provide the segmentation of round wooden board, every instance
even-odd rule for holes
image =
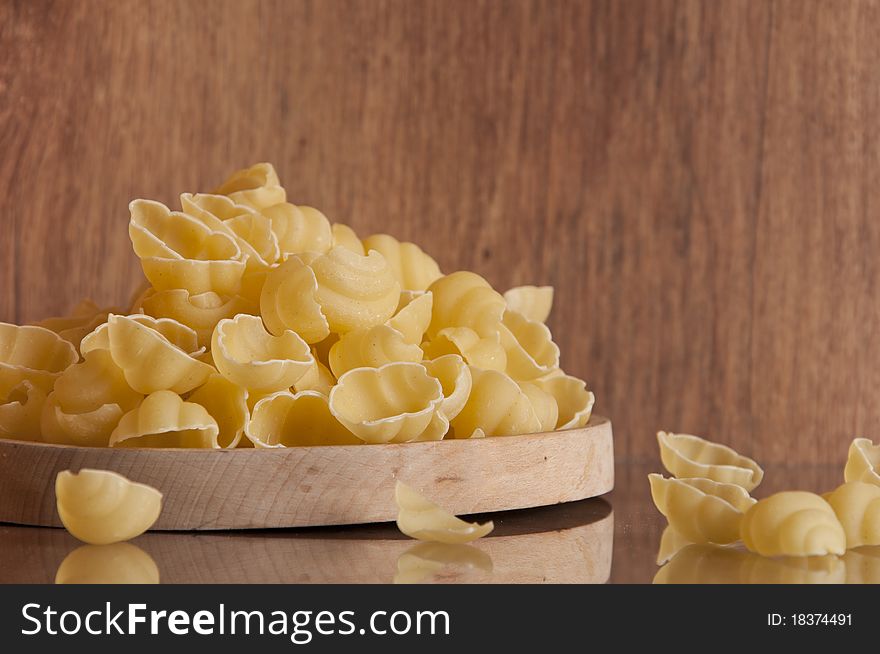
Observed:
[[[37,526],[61,526],[55,506],[54,481],[58,471],[91,468],[111,470],[160,490],[164,496],[163,510],[154,530],[210,530],[296,527],[395,521],[394,483],[399,479],[458,516],[570,502],[603,494],[613,489],[613,446],[610,420],[596,416],[582,429],[507,437],[381,445],[306,447],[283,449],[194,450],[86,448],[4,440],[0,439],[0,521]]]

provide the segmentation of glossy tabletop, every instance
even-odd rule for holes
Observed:
[[[419,582],[562,583],[621,583],[686,582],[690,583],[859,582],[880,581],[880,547],[855,549],[842,558],[768,559],[747,553],[740,547],[690,546],[665,530],[666,524],[652,504],[646,476],[660,466],[623,464],[617,466],[615,491],[603,497],[549,507],[479,516],[496,522],[495,532],[471,545],[451,546],[416,542],[401,535],[393,523],[354,527],[231,532],[150,532],[124,545],[84,546],[63,530],[0,525],[0,583],[102,582],[225,583],[407,583]],[[843,481],[841,466],[768,468],[765,481],[754,493],[758,498],[782,489],[828,490]]]

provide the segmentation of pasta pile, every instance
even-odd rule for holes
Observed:
[[[545,324],[552,305],[553,288],[524,286],[499,294],[478,274],[464,270],[444,275],[435,261],[417,246],[381,233],[361,239],[346,224],[331,224],[319,210],[290,203],[273,167],[265,162],[234,173],[214,193],[181,194],[179,211],[147,199],[130,203],[129,236],[146,278],[128,307],[100,307],[86,300],[69,315],[29,326],[0,324],[0,437],[89,447],[260,448],[416,441],[510,435],[583,427],[590,418],[594,397],[582,381],[561,371],[558,348]]]
[[[779,556],[798,557],[844,555],[847,550],[865,545],[880,545],[880,447],[863,438],[857,438],[851,444],[844,474],[845,483],[822,496],[806,491],[784,491],[757,501],[749,494],[763,479],[763,471],[755,462],[727,447],[692,435],[658,432],[662,464],[674,477],[666,478],[658,474],[649,475],[652,496],[658,509],[668,520],[669,527],[662,540],[658,564],[678,557],[677,551],[690,549],[686,556],[701,558],[715,555],[690,546],[725,545],[741,540],[748,551],[766,557]],[[733,555],[719,555],[726,560],[739,560]]]

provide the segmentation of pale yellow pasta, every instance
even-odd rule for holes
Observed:
[[[130,543],[121,542],[104,545],[82,545],[66,556],[56,572],[55,584],[159,584],[159,570],[153,558],[140,548]]]
[[[472,387],[472,376],[470,368],[460,356],[453,354],[442,356],[430,361],[424,361],[423,365],[429,374],[441,383],[444,398],[437,411],[449,420],[455,419],[464,407],[470,395]]]
[[[247,401],[248,397],[247,391],[219,374],[212,374],[205,383],[188,396],[187,402],[199,404],[205,408],[218,425],[218,445],[222,448],[235,448],[241,440],[249,419],[249,413]]]
[[[332,388],[336,383],[336,378],[328,368],[320,361],[316,359],[309,369],[294,385],[294,391],[299,392],[308,390],[318,392],[324,395],[329,395]]]
[[[242,277],[240,288],[237,295],[245,300],[253,309],[244,312],[259,314],[260,300],[263,288],[270,272],[279,267],[280,263],[267,268],[247,270]]]
[[[429,375],[423,366],[417,363],[388,363],[380,368],[360,368],[349,371],[339,379],[329,395],[329,405],[331,413],[354,434],[367,443],[407,442],[423,437],[429,440],[435,437],[435,430],[443,423],[433,420],[444,398],[441,382]]]
[[[143,303],[144,299],[156,291],[146,279],[136,287],[133,291],[130,299],[127,305],[128,311],[114,311],[110,313],[143,314]]]
[[[258,163],[248,168],[237,171],[231,175],[216,189],[215,193],[228,196],[236,203],[243,204],[259,209],[271,206],[286,201],[286,193],[272,164],[268,163]]]
[[[329,354],[330,369],[338,379],[346,372],[355,368],[366,367],[376,368],[388,363],[397,361],[406,362],[420,362],[424,354],[418,345],[407,343],[401,332],[387,325],[378,325],[365,329],[358,329],[345,333],[331,348]]]
[[[831,506],[817,494],[801,491],[787,491],[778,493],[759,501],[746,512],[741,522],[741,537],[747,549],[765,556],[821,556],[827,554],[843,554],[846,549],[846,535]]]
[[[845,481],[862,481],[880,486],[880,445],[874,445],[868,438],[855,438],[850,445],[844,473]]]
[[[46,400],[46,393],[39,387],[30,382],[25,380],[8,391],[0,394],[0,438],[29,441],[37,441],[41,440],[40,418],[42,410]]]
[[[122,370],[129,386],[140,393],[147,394],[162,390],[171,390],[177,393],[185,393],[203,384],[214,371],[213,367],[194,358],[156,330],[126,316],[110,316],[107,331],[110,353],[114,361]]]
[[[343,247],[359,255],[365,255],[366,252],[361,241],[354,230],[348,225],[341,223],[334,223],[331,228],[332,238],[332,247]]]
[[[139,404],[143,398],[143,394],[136,391],[130,387],[121,368],[114,362],[108,349],[95,349],[86,353],[82,361],[66,369],[56,381],[53,393],[60,408],[65,412],[75,414],[92,412],[106,405],[117,405],[124,411],[130,410]]]
[[[363,443],[333,416],[329,408],[327,397],[314,391],[305,391],[294,394],[283,391],[261,399],[255,406],[247,431],[247,435],[256,447],[270,448],[329,445],[351,445]]]
[[[595,400],[594,394],[586,389],[586,383],[582,380],[572,376],[563,374],[551,374],[532,382],[540,388],[553,396],[557,403],[558,415],[556,429],[560,430],[580,428],[585,426],[589,422]]]
[[[469,364],[479,368],[488,370],[505,371],[507,364],[507,356],[498,335],[483,338],[475,331],[468,327],[452,327],[443,329],[430,340],[422,345],[426,358],[433,359],[450,354],[456,354],[460,356]]]
[[[420,344],[430,322],[433,302],[433,294],[426,292],[414,296],[410,292],[402,291],[397,311],[393,317],[388,320],[386,324],[402,333],[405,341],[412,344]]]
[[[423,582],[441,570],[448,567],[460,568],[466,570],[477,570],[488,573],[492,573],[493,567],[491,556],[476,547],[465,544],[452,544],[436,542],[419,542],[408,549],[399,556],[397,562],[397,571],[393,580],[393,584],[415,584]]]
[[[111,432],[115,429],[124,413],[123,409],[117,404],[104,404],[92,410],[77,412],[65,412],[59,403],[56,393],[52,392],[48,397],[43,406],[40,421],[40,430],[44,442],[85,447],[108,447]]]
[[[658,509],[677,532],[694,543],[708,543],[727,544],[739,540],[740,526],[743,515],[756,502],[741,486],[716,482],[709,479],[668,479],[658,474],[649,474],[649,479],[653,501]]]
[[[494,290],[485,279],[475,273],[467,271],[458,271],[440,278],[433,282],[428,289],[433,293],[433,312],[428,331],[429,336],[433,338],[442,330],[449,327],[464,327],[472,329],[482,338],[496,338],[506,306],[504,298]]]
[[[408,242],[401,242],[388,234],[374,234],[363,240],[363,246],[366,251],[375,250],[381,253],[388,262],[394,275],[404,290],[424,291],[436,280],[442,276],[438,264],[416,244]]]
[[[715,481],[739,485],[749,492],[759,485],[763,477],[763,471],[755,461],[739,454],[729,447],[708,441],[697,436],[685,434],[675,434],[661,431],[657,434],[662,464],[675,477],[705,477]]]
[[[162,493],[147,485],[133,482],[119,474],[105,470],[82,469],[77,474],[68,470],[58,473],[55,483],[56,503],[60,519],[67,530],[81,541],[96,545],[110,544],[132,539],[148,530],[158,519],[162,505]]]
[[[880,486],[858,481],[851,481],[842,485],[828,495],[826,499],[834,511],[846,534],[846,542],[847,548],[853,548],[865,545],[880,545]]]
[[[685,547],[693,543],[681,534],[670,525],[667,525],[662,533],[656,559],[656,563],[659,567],[672,559],[677,553]]]
[[[456,417],[451,421],[456,437],[470,437],[479,428],[488,436],[504,436],[538,432],[541,426],[530,400],[517,383],[503,373],[471,367],[472,387],[466,404]]]
[[[741,583],[750,584],[843,584],[846,578],[845,563],[837,555],[780,557],[771,558],[752,554],[743,559],[740,574]]]
[[[70,343],[78,350],[82,339],[105,321],[110,313],[120,313],[122,309],[115,307],[100,307],[90,300],[84,300],[73,310],[69,316],[50,318],[40,321],[37,325],[51,330]]]
[[[317,343],[327,338],[330,333],[330,326],[317,299],[318,283],[313,270],[298,256],[292,256],[269,272],[262,287],[260,298],[261,315],[268,330],[275,335],[280,335],[286,330],[296,331],[307,343]]]
[[[467,543],[487,535],[495,528],[492,521],[481,524],[464,522],[430,501],[402,482],[398,481],[395,488],[395,497],[398,507],[397,526],[402,533],[418,540],[431,541],[452,544]]]
[[[298,206],[285,202],[262,209],[262,213],[270,220],[272,229],[276,236],[281,254],[296,254],[306,252],[326,253],[333,245],[333,237],[329,221],[319,210],[306,206]]]
[[[248,261],[249,267],[263,268],[270,266],[278,261],[281,255],[280,248],[269,218],[258,212],[243,212],[237,216],[227,219],[224,224],[236,235],[240,248],[242,243],[247,243],[256,256],[249,257]]]
[[[198,342],[198,335],[193,329],[171,318],[155,318],[151,316],[142,314],[133,314],[125,317],[130,320],[145,326],[157,332],[174,345],[191,356],[197,357],[204,351]],[[110,350],[110,342],[109,331],[111,314],[107,322],[100,325],[91,333],[84,337],[81,343],[80,350],[84,356],[92,351],[101,349]]]
[[[123,416],[110,436],[109,443],[110,447],[207,448],[219,448],[218,438],[219,432],[218,424],[203,405],[192,402],[186,402],[174,392],[163,390],[148,395],[139,406]]]
[[[540,432],[555,431],[558,420],[559,410],[557,402],[554,396],[533,383],[527,382],[518,382],[521,389],[528,397],[540,425]]]
[[[308,372],[315,360],[307,343],[295,332],[288,330],[277,336],[268,333],[259,317],[241,314],[232,319],[224,319],[217,324],[212,340],[212,354],[215,365],[221,374],[236,384],[259,393],[266,393],[289,388]]]
[[[143,312],[153,317],[172,319],[192,329],[196,333],[198,347],[206,347],[210,345],[212,336],[217,323],[226,318],[231,318],[242,313],[258,314],[258,306],[239,296],[228,296],[222,297],[213,292],[192,295],[183,288],[153,293],[142,301]]]
[[[560,352],[558,346],[554,343],[549,329],[543,323],[529,320],[516,312],[506,311],[502,323],[499,327],[501,343],[506,353],[506,373],[516,380],[527,381],[537,379],[551,372],[559,367]]]
[[[52,331],[43,327],[28,325],[22,326],[6,323],[0,323],[0,364],[10,369],[19,369],[25,377],[32,370],[37,378],[42,376],[38,373],[46,373],[51,376],[61,372],[79,359],[77,352],[73,345]]]
[[[518,313],[530,321],[546,322],[552,308],[554,289],[550,286],[520,286],[509,290],[503,294],[508,310]]]

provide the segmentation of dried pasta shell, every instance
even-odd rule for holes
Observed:
[[[97,328],[100,324],[105,323],[110,312],[119,313],[122,309],[115,307],[100,308],[91,300],[83,300],[72,312],[70,316],[49,318],[39,322],[37,325],[51,330],[70,343],[78,350],[82,339]]]
[[[106,545],[82,545],[66,556],[56,572],[55,584],[159,584],[159,571],[154,560],[142,549],[129,543],[114,543]]]
[[[40,426],[43,442],[87,447],[107,447],[111,433],[117,426],[124,412],[118,404],[104,404],[95,409],[78,413],[67,413],[62,409],[54,392],[47,398],[42,410]]]
[[[333,416],[329,408],[327,397],[314,391],[305,391],[292,394],[286,390],[261,399],[256,405],[247,431],[248,437],[256,447],[270,448],[329,445],[350,445],[363,443]]]
[[[329,395],[332,388],[336,383],[336,378],[328,368],[320,361],[316,359],[307,372],[294,385],[294,391],[299,392],[308,390],[318,392],[324,395]]]
[[[259,317],[241,314],[232,319],[223,319],[216,327],[212,340],[212,356],[219,372],[237,385],[262,393],[271,392],[289,388],[311,368],[314,360],[308,344],[295,332],[288,330],[277,336],[268,333]]]
[[[131,318],[113,315],[109,317],[107,332],[110,353],[113,360],[122,370],[128,385],[137,392],[147,394],[160,390],[171,390],[177,393],[185,393],[203,384],[214,371],[213,367],[194,358],[157,331]]]
[[[334,375],[338,378],[348,371],[360,367],[379,367],[387,363],[398,361],[409,362],[420,362],[424,354],[418,345],[407,344],[401,332],[387,325],[377,325],[369,328],[353,330],[345,334],[331,347],[329,355],[330,367]]]
[[[706,543],[727,544],[739,540],[740,526],[743,515],[755,502],[741,486],[716,482],[709,479],[668,479],[658,474],[649,474],[649,479],[653,501],[658,509],[677,532],[694,543]]]
[[[249,413],[247,401],[248,395],[246,390],[218,374],[212,374],[204,384],[196,389],[188,398],[188,402],[199,404],[205,408],[218,425],[218,445],[222,448],[235,448],[241,440],[249,419]]]
[[[662,463],[669,472],[676,477],[704,477],[715,481],[739,485],[749,492],[759,485],[763,477],[763,471],[756,462],[739,454],[729,447],[708,441],[697,436],[685,434],[676,434],[660,431],[657,435]]]
[[[366,252],[361,241],[354,230],[350,227],[342,223],[334,223],[331,228],[332,238],[332,247],[342,247],[362,256],[366,254]]]
[[[222,297],[213,292],[192,295],[183,289],[156,292],[143,300],[143,310],[152,317],[171,319],[192,329],[195,333],[198,346],[203,347],[210,345],[212,336],[217,323],[226,318],[231,318],[242,313],[258,313],[258,307],[240,296],[232,296]]]
[[[298,206],[285,202],[265,208],[261,211],[270,221],[272,229],[276,236],[281,254],[296,254],[306,252],[326,253],[333,246],[333,238],[330,224],[324,214],[314,208],[306,206]]]
[[[509,290],[503,294],[508,310],[519,314],[529,320],[544,323],[548,318],[552,308],[554,290],[552,286],[520,286]]]
[[[293,256],[269,272],[262,287],[260,298],[261,316],[271,334],[280,335],[286,330],[292,330],[298,334],[308,343],[317,343],[327,338],[330,333],[330,326],[317,299],[318,283],[313,270],[298,256]]]
[[[67,470],[59,473],[56,478],[55,489],[58,513],[66,529],[79,540],[96,545],[115,543],[131,539],[143,533],[153,525],[161,513],[162,493],[149,486],[133,482],[116,473],[104,470],[83,469],[78,474]]]
[[[491,521],[481,524],[464,522],[428,500],[408,486],[398,480],[395,490],[395,496],[398,508],[397,526],[402,533],[418,540],[431,541],[450,544],[458,544],[470,542],[487,535],[493,530],[494,525]]]
[[[540,378],[559,367],[560,352],[558,346],[554,343],[549,329],[543,323],[529,320],[516,312],[506,311],[499,331],[502,345],[506,353],[506,373],[516,380],[527,381]]]
[[[286,193],[272,164],[268,163],[258,163],[248,168],[237,171],[231,175],[215,190],[216,194],[229,196],[234,202],[260,209],[286,201]]]
[[[472,388],[466,404],[457,416],[451,422],[457,438],[460,435],[467,437],[480,428],[488,436],[504,436],[538,432],[541,426],[528,396],[513,380],[503,373],[471,367],[472,381]]]
[[[155,318],[151,316],[142,314],[134,314],[125,317],[130,320],[145,326],[157,332],[174,345],[191,356],[199,356],[203,351],[198,342],[198,337],[195,331],[174,319],[166,318]],[[83,356],[97,349],[110,350],[110,344],[109,331],[110,315],[108,321],[100,325],[90,334],[83,339],[80,348]]]
[[[828,554],[843,554],[846,549],[846,535],[831,506],[817,494],[801,491],[788,491],[774,494],[753,505],[744,515],[741,524],[741,537],[747,549],[765,556],[820,556]]]
[[[190,402],[185,402],[174,392],[163,390],[151,394],[135,409],[125,414],[110,436],[109,445],[113,447],[204,448],[219,448],[218,440],[219,430],[218,424],[202,405]]]
[[[880,545],[880,486],[858,481],[852,481],[842,485],[835,490],[826,498],[837,516],[846,534],[846,548],[853,548],[865,545]]]
[[[157,290],[169,290],[183,288],[195,295],[211,291],[224,295],[236,294],[240,288],[245,268],[245,262],[234,260],[204,260],[157,258],[145,258],[140,261],[145,274]]]
[[[423,366],[417,363],[394,362],[378,368],[360,368],[349,371],[339,379],[329,395],[329,405],[331,413],[354,434],[362,440],[369,443],[405,442],[414,440],[430,429],[436,429],[436,423],[431,424],[444,398],[441,383],[429,375]]]
[[[7,323],[0,323],[0,363],[10,368],[19,368],[25,376],[30,371],[54,374],[59,373],[77,361],[79,357],[73,345],[50,330],[42,327],[30,325],[21,326]]]
[[[466,327],[472,329],[482,338],[496,338],[506,306],[504,298],[494,290],[485,279],[475,273],[467,271],[458,271],[437,279],[427,288],[434,294],[432,320],[427,332],[432,339],[442,330],[449,327]]]
[[[459,355],[470,365],[487,370],[505,371],[507,364],[507,356],[498,336],[482,338],[472,329],[468,327],[450,327],[442,330],[431,340],[422,346],[427,358],[434,359],[444,355],[453,354]]]
[[[521,389],[528,396],[535,414],[539,421],[540,425],[540,432],[555,431],[558,420],[559,408],[555,397],[535,384],[527,382],[518,382]]]
[[[66,369],[56,381],[53,393],[59,406],[63,411],[74,414],[91,412],[111,403],[117,405],[124,411],[131,410],[142,401],[143,395],[130,387],[121,368],[114,362],[108,349],[95,349],[86,353],[83,361]]]
[[[236,235],[240,248],[242,243],[247,243],[255,254],[246,261],[250,268],[265,268],[277,262],[281,256],[280,248],[268,218],[259,212],[246,212],[225,221],[226,226]]]
[[[364,239],[363,246],[366,251],[375,250],[381,253],[388,262],[402,289],[407,290],[424,291],[436,280],[442,276],[438,264],[416,244],[408,242],[401,242],[388,234],[375,234]]]
[[[563,374],[557,375],[552,374],[541,379],[534,380],[534,384],[554,397],[558,409],[557,430],[582,428],[589,422],[595,400],[594,394],[586,389],[586,383],[582,380],[572,376]]]
[[[845,481],[862,481],[880,486],[880,446],[873,444],[868,438],[855,438],[850,445],[844,473]]]
[[[470,368],[460,356],[452,354],[439,357],[431,361],[426,361],[422,363],[429,374],[441,383],[444,399],[437,411],[443,415],[449,420],[455,419],[464,407],[472,389],[472,376]]]
[[[41,440],[40,418],[43,406],[46,400],[46,393],[39,387],[26,380],[0,395],[0,438],[28,441],[37,441]]]
[[[387,325],[397,330],[403,334],[405,342],[418,345],[422,342],[422,338],[430,323],[433,301],[433,294],[426,292],[413,296],[405,291],[402,291],[397,311],[393,317],[388,320]]]

